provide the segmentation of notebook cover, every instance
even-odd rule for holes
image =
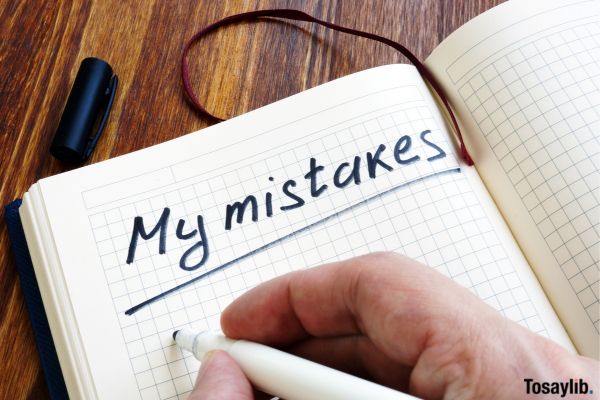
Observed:
[[[68,394],[58,359],[38,285],[35,275],[31,258],[28,249],[19,211],[22,202],[20,198],[5,206],[5,218],[8,228],[8,232],[14,255],[21,286],[30,318],[39,355],[51,399],[68,399]]]

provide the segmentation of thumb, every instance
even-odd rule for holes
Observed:
[[[253,390],[251,385],[238,365],[226,352],[217,350],[207,353],[203,358],[195,386],[190,395],[189,400],[202,400],[231,399],[250,400],[254,399],[253,394]]]

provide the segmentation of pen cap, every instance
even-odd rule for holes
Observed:
[[[89,157],[104,127],[116,89],[117,80],[110,65],[101,59],[95,58],[87,58],[82,61],[68,98],[55,135],[50,151],[53,156],[62,161],[73,163],[83,162]],[[97,121],[102,108],[105,112],[97,126],[97,130],[93,135],[91,131]]]

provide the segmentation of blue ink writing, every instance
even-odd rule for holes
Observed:
[[[144,226],[143,217],[139,216],[134,218],[133,231],[128,252],[127,261],[126,259],[127,264],[131,264],[134,260],[138,239],[140,236],[145,240],[152,238],[156,233],[160,231],[159,242],[159,254],[164,254],[166,250],[166,229],[170,212],[169,208],[165,207],[162,214],[154,228],[147,234]]]
[[[191,279],[146,300],[136,305],[125,311],[125,315],[132,315],[147,306],[194,283],[206,278],[235,264],[294,237],[315,227],[323,224],[358,207],[380,198],[415,183],[438,176],[454,173],[460,173],[460,168],[456,167],[432,173],[401,184],[351,205],[335,213],[315,222],[263,245],[219,266],[213,268]]]
[[[400,138],[396,143],[394,149],[394,157],[397,163],[403,165],[411,164],[421,159],[419,155],[415,155],[409,158],[405,159],[402,158],[402,155],[410,150],[412,142],[411,136],[405,135]]]
[[[324,184],[317,188],[317,175],[320,171],[324,170],[324,167],[320,165],[317,165],[316,160],[313,156],[310,160],[310,168],[309,172],[305,175],[305,179],[310,180],[310,189],[312,197],[318,197],[327,189],[328,185]]]
[[[369,179],[375,179],[381,174],[394,170],[393,161],[385,161],[386,144],[378,144],[374,152],[366,152],[366,163],[360,155],[354,156],[352,162],[345,161],[333,166],[320,165],[315,156],[309,159],[308,172],[303,176],[308,187],[311,197],[316,198],[323,195],[329,187],[328,183],[323,182],[323,175],[325,170],[331,171],[333,187],[342,189],[353,183],[357,185],[361,184],[361,167],[366,169]],[[245,218],[250,212],[252,222],[257,222],[264,209],[266,218],[271,218],[277,209],[285,212],[305,206],[307,200],[300,195],[301,191],[297,189],[298,182],[293,179],[287,179],[279,186],[282,193],[280,204],[274,204],[272,191],[257,195],[249,194],[241,200],[234,201],[226,205],[224,227],[225,231],[232,230],[234,221],[239,225],[245,223]],[[179,219],[175,229],[175,235],[178,240],[185,241],[195,240],[195,242],[184,251],[179,261],[179,267],[186,271],[196,271],[208,261],[209,255],[208,239],[204,225],[203,215],[196,215],[197,226],[186,230],[185,220]],[[396,162],[396,168],[419,162],[431,162],[446,157],[446,152],[429,138],[430,130],[423,130],[418,136],[423,145],[421,148],[427,150],[436,150],[435,154],[424,159],[413,150],[413,138],[409,135],[401,135],[395,143],[388,158]],[[156,224],[148,231],[141,216],[134,217],[133,228],[126,263],[133,263],[139,239],[148,240],[159,234],[158,254],[165,254],[170,213],[170,209],[165,207]],[[196,277],[187,283],[178,286],[127,311],[128,316],[141,307],[200,278]],[[242,258],[255,253],[275,243],[279,243],[281,238],[250,252]],[[222,266],[200,275],[201,277],[231,264],[227,263]],[[422,179],[420,178],[396,187],[402,187]],[[268,176],[269,182],[275,182],[274,176]],[[264,198],[264,207],[258,202]],[[348,209],[363,203],[363,201],[347,208]],[[435,176],[450,170],[429,175]],[[459,172],[460,168],[455,168],[451,171]],[[327,218],[309,226],[324,222]]]
[[[241,202],[238,201],[232,204],[228,204],[226,208],[225,227],[226,231],[231,229],[231,221],[235,213],[237,215],[236,220],[237,224],[242,224],[246,208],[251,204],[252,216],[252,221],[255,222],[258,220],[258,204],[255,196],[249,195]]]
[[[290,191],[289,187],[295,187],[297,182],[291,179],[284,183],[282,190],[285,195],[296,202],[288,205],[281,206],[280,209],[283,211],[294,209],[303,206],[305,203],[304,199]]]
[[[392,171],[393,169],[391,166],[380,160],[381,154],[386,148],[386,145],[380,144],[376,151],[374,155],[370,152],[367,152],[367,164],[369,176],[371,178],[375,178],[376,174],[377,166],[380,166],[388,171]]]
[[[181,269],[188,271],[192,271],[202,266],[208,258],[209,254],[208,240],[204,226],[204,221],[202,215],[197,215],[197,227],[188,233],[184,233],[185,224],[185,220],[181,219],[178,221],[175,233],[177,238],[181,240],[189,240],[199,235],[199,240],[183,253],[180,259],[179,265]],[[133,233],[131,238],[126,262],[130,265],[134,261],[139,237],[145,240],[151,239],[160,231],[159,242],[159,254],[164,254],[166,250],[166,242],[169,218],[170,214],[170,209],[165,207],[159,219],[154,227],[149,233],[146,233],[143,217],[139,216],[134,219]],[[197,251],[202,251],[200,261],[191,266],[187,264],[187,259]]]
[[[428,130],[424,130],[426,131],[421,132],[420,137],[421,139],[424,143],[439,152],[435,155],[428,158],[426,160],[430,162],[434,160],[446,157],[446,152],[437,145],[425,138],[432,131]]]

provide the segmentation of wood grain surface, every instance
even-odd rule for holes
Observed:
[[[49,147],[77,69],[83,57],[94,56],[108,61],[120,78],[120,85],[105,132],[88,163],[93,163],[159,143],[207,126],[211,121],[196,114],[188,105],[183,94],[179,72],[179,59],[184,42],[201,27],[230,14],[257,9],[274,8],[295,8],[341,25],[372,32],[403,43],[423,60],[440,41],[465,22],[500,2],[496,0],[319,1],[162,1],[156,0],[138,1],[109,0],[84,2],[0,0],[0,206],[20,196],[37,180],[70,169],[50,156]],[[397,52],[381,44],[336,32],[311,24],[266,20],[261,23],[243,23],[219,30],[193,46],[190,58],[192,80],[198,96],[213,113],[225,118],[240,114],[347,74],[382,64],[405,62]],[[16,272],[1,208],[0,231],[0,399],[47,398],[48,394]]]

